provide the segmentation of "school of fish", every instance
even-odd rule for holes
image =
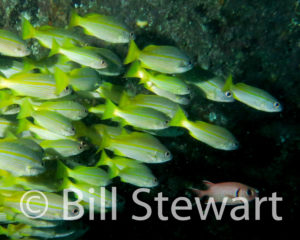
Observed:
[[[0,222],[0,235],[4,235],[11,239],[45,239],[60,238],[77,239],[87,230],[75,224],[71,226],[63,221],[63,198],[61,193],[62,189],[80,190],[83,194],[82,204],[88,209],[88,199],[93,196],[96,204],[95,210],[100,211],[102,197],[98,187],[108,187],[105,193],[105,212],[111,208],[111,193],[109,189],[112,179],[119,178],[122,182],[140,187],[152,188],[160,184],[148,165],[163,163],[172,160],[172,153],[160,142],[160,136],[168,136],[168,130],[175,128],[183,128],[190,136],[215,149],[230,151],[238,149],[240,143],[228,129],[202,121],[191,121],[183,107],[189,104],[192,85],[200,89],[206,98],[213,101],[230,103],[236,100],[258,110],[268,112],[280,112],[282,107],[278,100],[264,90],[242,83],[233,83],[231,75],[226,80],[215,76],[204,80],[200,77],[192,80],[189,74],[193,73],[193,64],[189,56],[175,46],[149,45],[141,49],[136,45],[134,33],[123,23],[112,17],[94,13],[81,16],[72,11],[69,28],[58,28],[51,26],[33,27],[28,19],[22,19],[22,37],[4,29],[0,30]],[[201,198],[205,195],[216,196],[216,201],[221,201],[222,196],[252,196],[249,201],[258,193],[255,189],[236,183],[214,184],[206,182],[208,191],[193,189]],[[49,207],[45,215],[38,218],[31,218],[24,215],[19,207],[23,194],[30,190],[40,190],[47,196]],[[123,62],[118,55],[106,48],[87,46],[82,38],[76,33],[79,28],[86,34],[111,44],[128,44],[128,53]],[[39,61],[33,60],[27,39],[36,39],[40,45],[50,50],[48,57]],[[122,84],[116,84],[114,79],[135,78],[144,87],[143,91],[134,95]],[[31,209],[39,210],[45,203],[39,200],[31,201]],[[74,217],[79,210],[72,206],[68,211]],[[92,193],[88,191],[92,186],[97,190]]]

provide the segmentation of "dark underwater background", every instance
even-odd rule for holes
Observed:
[[[173,160],[164,164],[152,166],[154,174],[158,177],[160,185],[141,197],[152,206],[153,216],[147,221],[141,223],[130,219],[132,215],[143,215],[146,211],[132,202],[132,194],[136,187],[116,181],[114,185],[118,187],[118,192],[125,202],[119,212],[117,221],[109,220],[109,213],[106,221],[88,221],[87,217],[83,220],[90,230],[80,239],[153,239],[157,240],[192,239],[279,239],[290,238],[298,223],[299,203],[299,153],[299,119],[297,115],[300,105],[299,97],[300,39],[300,1],[292,0],[126,0],[27,0],[0,0],[0,28],[21,31],[21,15],[30,15],[32,24],[60,26],[67,25],[71,9],[75,8],[79,14],[94,12],[114,16],[125,22],[136,34],[136,42],[141,47],[151,44],[177,46],[193,58],[196,66],[217,75],[226,77],[231,72],[236,82],[243,82],[263,89],[270,93],[280,101],[285,109],[280,113],[269,113],[257,111],[238,102],[230,103],[220,103],[209,101],[195,93],[187,109],[192,119],[198,119],[223,126],[233,133],[242,145],[238,150],[229,152],[216,150],[186,135],[174,138],[160,137],[161,142],[169,148],[174,156]],[[272,218],[271,203],[262,204],[261,221],[254,221],[254,205],[250,203],[250,220],[237,222],[230,219],[230,207],[226,208],[223,220],[217,221],[211,211],[206,221],[200,221],[196,207],[181,214],[191,216],[191,221],[181,222],[176,220],[171,216],[170,205],[172,199],[181,196],[192,198],[192,194],[187,190],[187,186],[201,187],[202,179],[214,182],[233,181],[245,183],[258,189],[261,197],[270,197],[274,191],[284,201],[278,203],[278,215],[283,217],[283,221],[276,221]],[[160,191],[171,201],[164,204],[164,215],[169,217],[169,221],[160,221],[157,215],[157,204],[153,199]],[[45,55],[46,50],[41,48],[32,40],[34,53],[37,57]],[[127,50],[126,44],[112,47],[123,58]],[[136,26],[136,20],[147,20],[149,25],[142,29]],[[111,47],[88,37],[87,42],[96,46]],[[135,82],[127,82],[128,88],[135,88]]]

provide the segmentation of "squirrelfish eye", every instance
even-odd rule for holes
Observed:
[[[280,103],[278,102],[274,102],[273,106],[276,108],[278,108],[280,105]]]
[[[226,97],[231,97],[232,95],[233,94],[229,91],[226,91],[225,94]]]
[[[247,192],[246,192],[248,196],[251,196],[252,194],[252,190],[251,189],[247,189]]]

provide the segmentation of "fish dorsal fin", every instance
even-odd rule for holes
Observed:
[[[202,181],[204,185],[208,188],[209,188],[213,185],[215,184],[211,182],[206,180],[204,180]]]
[[[232,75],[231,73],[227,78],[224,85],[223,90],[225,92],[232,89],[230,88],[233,86],[233,82]]]
[[[149,52],[157,49],[159,46],[155,45],[149,45],[145,47],[145,49],[144,47],[142,51],[145,52]]]

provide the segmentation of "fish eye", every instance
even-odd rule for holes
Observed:
[[[233,94],[229,91],[226,91],[225,94],[226,97],[231,97],[232,95]]]
[[[134,32],[130,32],[129,35],[131,39],[134,39],[135,35]]]
[[[73,127],[71,128],[72,132],[75,132],[75,128]]]
[[[247,189],[247,192],[246,192],[248,196],[251,196],[252,194],[252,190],[251,189]]]
[[[69,86],[68,85],[65,89],[67,92],[69,90]]]
[[[170,157],[171,153],[168,151],[166,152],[165,153],[165,157]]]
[[[79,209],[78,208],[74,208],[73,210],[72,208],[72,213],[75,217],[79,212]]]
[[[280,103],[278,102],[276,102],[272,105],[276,108],[278,108],[280,105]]]
[[[165,125],[168,125],[169,124],[169,120],[166,120],[165,123]]]
[[[80,144],[78,148],[80,149],[78,150],[80,150],[84,149],[83,148],[82,144],[81,146]]]
[[[106,65],[106,63],[103,59],[101,62],[101,65]]]

